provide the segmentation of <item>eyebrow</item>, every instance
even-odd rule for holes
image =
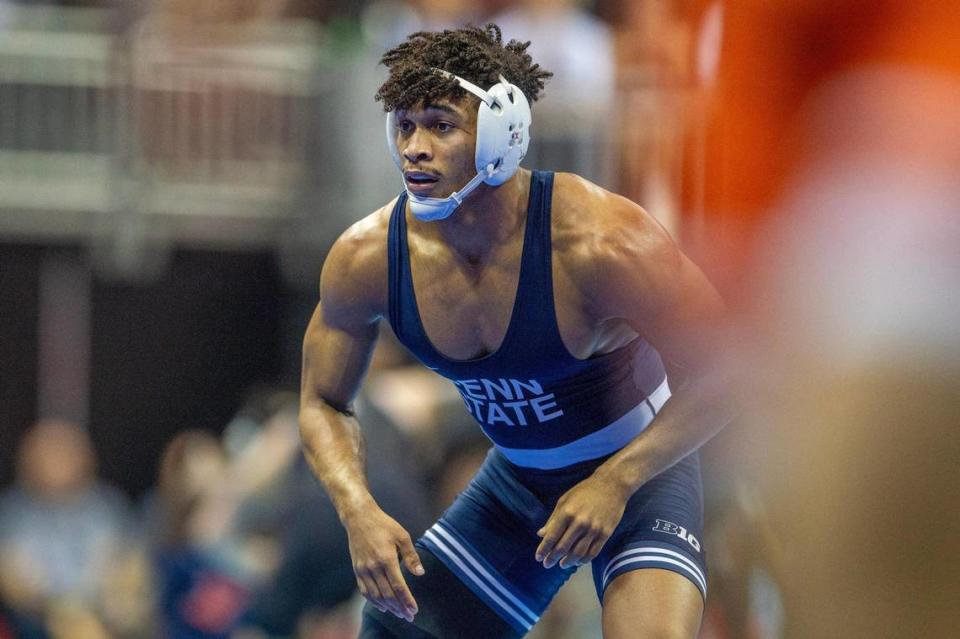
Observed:
[[[444,104],[429,103],[425,105],[424,110],[437,110],[459,117],[463,117],[463,114],[459,111],[448,105]]]

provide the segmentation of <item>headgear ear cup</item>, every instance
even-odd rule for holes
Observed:
[[[453,211],[481,182],[496,186],[504,183],[516,173],[529,145],[530,135],[531,113],[528,101],[519,87],[511,84],[501,75],[500,82],[486,91],[464,79],[442,69],[436,69],[437,72],[456,80],[461,87],[479,98],[481,102],[478,113],[475,159],[475,164],[478,174],[458,191],[445,198],[429,198],[416,195],[407,190],[412,212],[419,218],[425,220],[438,220],[449,216]],[[389,150],[397,167],[403,170],[403,159],[396,142],[397,128],[394,111],[386,114],[386,133]]]
[[[489,106],[485,101],[481,103],[478,114],[476,155],[475,160],[477,170],[486,174],[485,183],[492,185],[502,184],[515,174],[528,148],[530,137],[529,132],[531,117],[529,103],[521,90],[501,77],[501,82],[490,88],[487,93],[494,99],[494,107]],[[494,171],[488,169],[492,164]]]
[[[402,159],[396,143],[397,127],[395,118],[395,114],[392,110],[391,112],[386,113],[385,125],[386,123],[386,135],[389,151],[394,162],[402,171]]]

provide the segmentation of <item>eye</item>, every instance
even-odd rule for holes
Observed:
[[[408,119],[403,119],[398,122],[397,126],[398,130],[404,133],[409,133],[413,131],[414,125],[412,121]]]
[[[447,122],[440,121],[435,125],[437,130],[441,133],[445,133],[451,131],[454,127],[453,125]]]

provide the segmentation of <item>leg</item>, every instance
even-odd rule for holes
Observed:
[[[398,639],[398,635],[387,628],[378,621],[369,615],[364,614],[362,620],[362,626],[359,633],[358,639]]]
[[[548,515],[547,508],[528,489],[492,466],[501,462],[491,455],[468,487],[442,516],[416,543],[426,574],[422,577],[406,577],[420,611],[412,625],[440,639],[517,639],[526,634],[537,621],[555,594],[573,571],[555,567],[546,571],[534,558],[539,539],[535,534]],[[368,608],[364,611],[389,630],[411,625]]]
[[[703,611],[703,600],[699,589],[688,579],[675,572],[653,568],[624,572],[611,581],[604,594],[602,617],[603,639],[694,639],[698,632]]]
[[[363,613],[363,625],[359,639],[443,639],[455,637],[459,639],[518,639],[520,635],[470,590],[440,561],[429,550],[418,544],[417,549],[426,572],[423,577],[415,577],[403,568],[403,574],[420,609],[412,624],[389,613],[382,613],[369,604],[365,605]]]
[[[637,638],[644,639],[692,639],[698,632],[707,591],[706,557],[702,544],[702,508],[699,467],[696,455],[692,455],[651,480],[631,498],[619,526],[592,564],[595,583],[602,606],[603,635],[605,639]]]

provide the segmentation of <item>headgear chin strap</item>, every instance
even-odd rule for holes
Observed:
[[[412,193],[406,188],[411,210],[417,219],[424,221],[435,221],[444,219],[450,216],[466,197],[484,181],[485,174],[479,173],[461,189],[453,193],[446,198],[435,198],[419,196]]]
[[[475,162],[477,173],[464,187],[445,198],[422,197],[410,192],[404,180],[412,213],[419,219],[425,221],[441,220],[449,217],[462,201],[482,183],[497,186],[507,181],[516,173],[529,145],[531,118],[529,103],[521,90],[501,76],[499,82],[486,91],[456,75],[440,69],[434,69],[440,73],[456,80],[461,87],[481,99],[478,114]],[[386,116],[386,130],[388,145],[395,163],[403,171],[403,160],[396,143],[397,128],[393,112]]]

